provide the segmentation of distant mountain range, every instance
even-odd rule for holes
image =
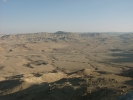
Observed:
[[[118,35],[122,38],[130,38],[132,37],[133,39],[133,33],[128,33],[121,35],[122,34],[110,33],[88,33],[90,32],[86,33],[76,33],[70,32],[58,31],[54,33],[49,33],[43,32],[39,33],[35,33],[19,34],[15,34],[5,35],[1,35],[0,40],[15,41],[25,41],[29,42],[36,41],[41,41],[45,42],[52,41],[58,42],[59,41],[78,41],[78,39],[85,38],[99,38],[100,36],[100,38],[104,37],[102,38],[112,35]]]

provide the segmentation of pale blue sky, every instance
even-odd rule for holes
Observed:
[[[85,32],[133,32],[133,0],[0,0],[0,33],[2,34],[15,33],[22,33],[41,32],[54,32],[58,31]]]

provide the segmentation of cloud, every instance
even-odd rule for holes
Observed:
[[[7,2],[7,0],[2,0],[5,2]]]

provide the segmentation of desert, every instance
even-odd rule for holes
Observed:
[[[52,33],[41,32],[39,33],[15,34],[3,35],[0,36],[0,100],[128,100],[120,98],[125,95],[133,89],[133,33],[79,33],[59,31],[58,32]]]

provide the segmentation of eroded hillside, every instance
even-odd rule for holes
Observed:
[[[133,33],[125,34],[118,34],[92,33],[79,33],[65,32],[59,31],[55,33],[39,33],[21,34],[17,34],[5,35],[0,37],[0,99],[3,100],[38,100],[85,100],[115,100],[119,98],[119,96],[123,95],[133,89],[133,77],[132,73],[133,65]]]

